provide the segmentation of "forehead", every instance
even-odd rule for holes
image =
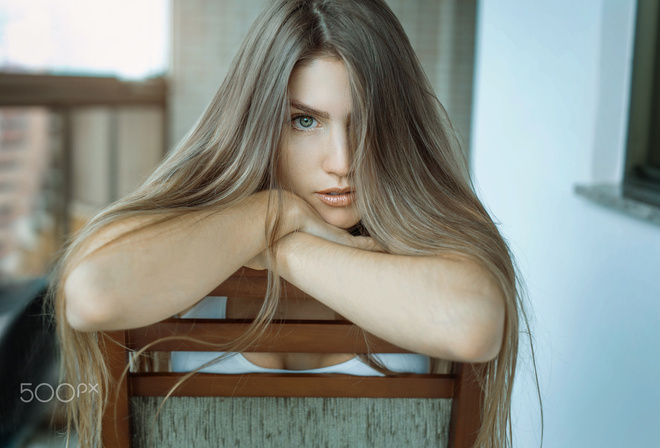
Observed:
[[[291,102],[301,104],[326,112],[332,115],[344,115],[350,112],[351,102],[350,84],[346,67],[342,61],[332,58],[323,57],[314,59],[298,66],[294,69],[289,81],[289,94]]]

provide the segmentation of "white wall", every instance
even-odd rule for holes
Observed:
[[[534,329],[545,420],[544,447],[660,447],[660,274],[660,228],[593,204],[573,193],[574,184],[620,180],[625,134],[635,0],[558,0],[551,2],[531,2],[527,0],[481,0],[478,23],[475,105],[472,139],[473,169],[482,198],[501,224],[501,230],[510,241],[526,281],[535,318]],[[524,361],[514,399],[514,430],[518,448],[539,445],[538,411],[529,374],[529,362]]]

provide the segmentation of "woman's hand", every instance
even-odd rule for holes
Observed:
[[[290,218],[293,222],[293,227],[299,231],[319,237],[329,241],[364,250],[377,251],[384,252],[383,248],[368,237],[354,236],[344,229],[328,224],[315,209],[300,197],[293,195],[293,201],[290,207],[292,211]]]
[[[354,236],[344,229],[332,225],[325,222],[317,212],[308,203],[298,196],[292,195],[286,198],[288,202],[285,206],[290,213],[285,214],[285,218],[293,221],[292,227],[298,230],[281,237],[276,244],[275,251],[280,243],[285,243],[285,239],[295,238],[296,232],[304,232],[324,239],[328,241],[363,250],[375,252],[385,252],[383,248],[370,237],[360,236]],[[271,264],[269,251],[267,247],[266,249],[250,260],[245,265],[246,267],[257,270],[270,269]]]

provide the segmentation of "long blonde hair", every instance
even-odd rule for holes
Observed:
[[[517,361],[519,322],[526,322],[512,257],[506,244],[474,192],[464,158],[447,115],[435,95],[398,20],[382,0],[271,0],[249,31],[222,85],[198,123],[137,191],[115,203],[93,219],[70,244],[55,273],[52,289],[64,370],[70,381],[101,383],[101,390],[106,392],[108,377],[99,346],[100,334],[76,332],[65,319],[64,281],[80,259],[82,245],[109,224],[135,216],[153,215],[150,226],[199,210],[217,211],[231,207],[256,192],[277,187],[277,166],[284,125],[289,119],[288,81],[295,67],[321,55],[343,60],[349,74],[352,98],[351,131],[352,183],[360,193],[358,204],[363,229],[390,253],[410,255],[460,254],[480,263],[492,275],[506,298],[506,319],[500,355],[479,369],[484,393],[483,422],[477,446],[496,447],[511,446],[510,410],[512,385]],[[83,396],[69,404],[69,420],[77,429],[83,446],[99,445],[101,418],[108,394],[100,400]],[[279,278],[270,273],[270,289],[253,331],[230,348],[237,350],[245,347],[272,317],[279,297]],[[268,241],[274,241],[283,201],[269,212]]]

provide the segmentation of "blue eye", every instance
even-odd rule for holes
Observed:
[[[299,130],[307,130],[313,128],[317,123],[313,117],[309,116],[299,116],[294,118],[292,121],[293,127]]]

